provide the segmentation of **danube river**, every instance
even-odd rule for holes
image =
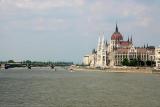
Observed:
[[[59,68],[55,71],[48,68],[34,68],[30,70],[23,68],[14,68],[16,69],[0,70],[0,107],[160,107],[160,74],[154,74],[132,73],[122,73],[100,72],[70,72],[62,68]]]

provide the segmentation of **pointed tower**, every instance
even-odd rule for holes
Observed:
[[[116,27],[115,32],[117,32],[118,34],[118,31],[119,33],[117,24],[116,22]]]
[[[100,66],[101,58],[101,37],[99,35],[98,42],[97,51],[96,62],[96,66],[100,67],[98,66]]]
[[[105,44],[104,35],[101,37],[99,37],[98,44],[97,53],[97,57],[96,60],[97,58],[96,65],[98,67],[102,67],[106,66],[106,48]]]
[[[100,51],[101,49],[101,37],[99,35],[98,42],[97,51]]]
[[[132,36],[131,34],[130,42],[132,43]]]
[[[106,48],[108,46],[107,39],[105,42]]]
[[[110,50],[109,48],[110,51],[108,52],[112,52],[116,50],[119,46],[119,42],[122,41],[123,41],[123,37],[119,31],[118,29],[117,22],[116,25],[115,32],[112,34],[110,44],[110,48],[109,46]]]
[[[127,42],[128,40],[128,44],[130,41],[129,40],[129,36]]]
[[[105,47],[105,43],[104,36],[103,34],[101,43],[102,47],[100,48],[104,49]]]
[[[101,53],[101,67],[105,67],[106,65],[106,47],[104,38],[104,34],[103,33],[102,40],[102,46],[101,50],[102,48]]]

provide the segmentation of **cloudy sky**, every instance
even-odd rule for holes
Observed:
[[[92,49],[97,47],[97,41],[99,34],[103,32],[105,34],[105,38],[109,41],[112,34],[115,30],[115,24],[117,20],[120,31],[123,35],[125,39],[132,35],[134,42],[135,46],[141,46],[148,43],[148,44],[157,46],[160,45],[160,0],[0,0],[0,60],[6,60],[10,59],[17,60],[24,60],[28,59],[31,60],[50,61],[68,61],[81,62],[83,55],[89,53]]]

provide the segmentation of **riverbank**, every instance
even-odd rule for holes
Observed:
[[[152,73],[153,69],[154,68],[146,67],[118,67],[103,69],[92,68],[78,67],[74,67],[73,70],[76,71],[81,71],[94,72],[98,71],[103,72],[116,72],[131,73]]]

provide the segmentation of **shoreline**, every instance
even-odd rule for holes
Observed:
[[[83,68],[79,67],[81,68],[76,67],[72,69],[75,71],[79,71],[90,72],[100,72],[98,71],[103,72],[108,72],[123,73],[160,73],[160,71],[156,72],[153,72],[154,70],[155,69],[147,67],[139,68],[135,67],[123,68],[117,68],[119,67],[115,68],[111,68],[103,69],[89,68]]]

